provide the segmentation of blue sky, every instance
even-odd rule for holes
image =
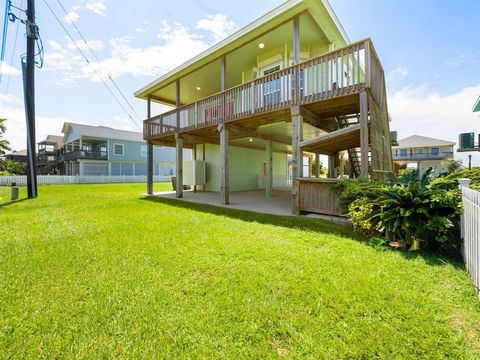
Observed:
[[[480,50],[476,44],[480,30],[480,2],[475,0],[456,1],[452,0],[331,0],[331,4],[352,41],[371,37],[386,71],[390,113],[393,119],[391,129],[399,131],[400,138],[414,133],[456,141],[458,133],[468,131],[480,132],[480,117],[470,111],[480,91]],[[133,97],[133,92],[176,65],[186,60],[224,36],[241,27],[283,2],[278,0],[211,1],[203,0],[160,1],[156,0],[131,1],[123,0],[60,0],[102,61],[96,70],[112,76],[121,88],[141,118],[145,117],[146,103]],[[135,131],[134,125],[96,77],[89,66],[83,61],[45,5],[44,0],[37,0],[37,20],[45,48],[45,66],[37,72],[37,139],[49,133],[60,133],[62,121],[72,121],[90,124],[101,124]],[[20,56],[25,50],[24,27],[20,26],[17,46],[10,69],[16,24],[9,24],[5,71],[10,74],[10,87],[6,93],[6,74],[0,85],[0,116],[9,118],[7,137],[17,149],[24,148],[25,138],[21,77],[19,73]],[[75,39],[82,43],[56,0],[46,0],[62,20]],[[480,164],[480,156],[474,153],[474,162]],[[13,4],[19,6],[22,0],[14,0]],[[0,5],[3,10],[5,0],[1,0]]]

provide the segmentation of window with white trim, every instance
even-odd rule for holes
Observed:
[[[114,155],[124,155],[124,144],[114,144],[113,147]]]

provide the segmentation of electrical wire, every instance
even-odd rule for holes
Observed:
[[[5,54],[7,35],[8,30],[8,26],[10,7],[10,0],[6,0],[5,7],[4,22],[3,27],[2,40],[2,44],[0,52],[0,83],[1,83],[3,72],[3,65]]]
[[[19,22],[17,22],[16,27],[12,53],[10,59],[10,64],[9,62],[10,68],[13,64],[13,62],[16,50],[18,36],[19,30]],[[10,71],[7,75],[6,87],[5,92],[5,96],[2,102],[2,108],[9,92],[9,88],[11,76]],[[23,0],[21,0],[20,7],[24,6],[23,5]],[[9,13],[9,20],[14,21],[10,15]],[[13,7],[12,3],[10,5]]]
[[[96,61],[100,64],[101,62],[82,33],[73,19],[70,19],[69,21],[75,29]],[[111,76],[108,73],[108,78],[123,98],[133,112],[137,117],[140,121],[140,117],[136,111],[126,97],[123,92]],[[64,12],[66,16],[68,16],[68,12],[67,11],[63,5],[60,0],[57,0],[57,2]]]
[[[127,115],[129,119],[133,122],[138,129],[141,130],[141,128],[138,124],[133,118],[130,113],[121,102],[112,90],[107,84],[96,68],[90,61],[81,48],[77,43],[70,33],[66,28],[58,16],[46,0],[43,1],[47,7],[61,27],[67,36],[74,45],[87,64],[91,67],[104,86],[111,95]]]

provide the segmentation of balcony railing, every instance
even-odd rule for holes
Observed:
[[[198,101],[151,118],[144,121],[144,138],[148,139],[236,120],[241,118],[285,109],[291,106],[307,104],[334,97],[356,93],[363,87],[370,88],[372,96],[380,103],[383,95],[384,78],[382,67],[369,38],[351,45],[281,70]]]
[[[453,152],[427,152],[425,153],[417,153],[397,154],[393,154],[393,160],[401,161],[402,160],[430,160],[440,159],[453,158]]]
[[[101,160],[107,160],[108,158],[108,152],[106,151],[102,151],[82,150],[74,150],[76,151],[67,152],[61,155],[62,160],[65,161],[72,161],[80,159]]]

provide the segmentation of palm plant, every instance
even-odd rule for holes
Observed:
[[[7,151],[11,150],[10,144],[7,140],[3,139],[3,135],[6,131],[6,123],[5,125],[6,119],[2,118],[0,118],[0,155],[2,155],[6,153]]]

